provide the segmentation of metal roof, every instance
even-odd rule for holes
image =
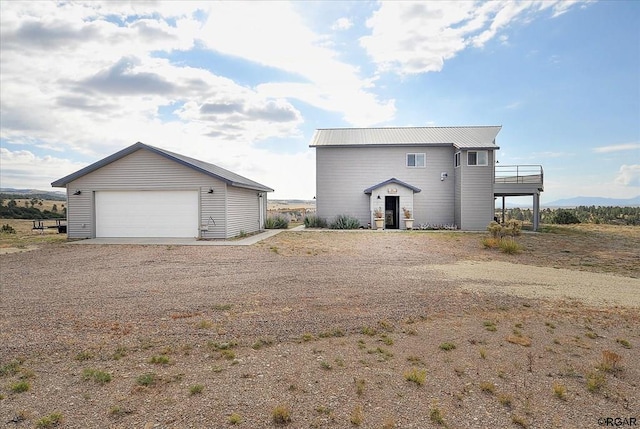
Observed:
[[[370,195],[374,190],[387,185],[394,183],[409,189],[416,193],[421,192],[421,189],[399,180],[395,178],[392,178],[372,186],[364,190],[364,193]]]
[[[347,128],[317,129],[313,137],[310,147],[332,146],[337,147],[380,146],[415,145],[452,146],[461,149],[499,149],[494,141],[502,126],[458,126],[456,127],[399,127],[377,128]]]
[[[64,187],[69,183],[81,177],[139,150],[148,150],[159,155],[222,181],[232,186],[268,192],[273,192],[274,190],[270,188],[213,164],[208,163],[139,142],[130,146],[84,168],[51,183],[52,187]]]

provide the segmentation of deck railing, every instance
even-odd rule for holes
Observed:
[[[512,184],[543,184],[543,169],[541,165],[495,165],[495,183]]]

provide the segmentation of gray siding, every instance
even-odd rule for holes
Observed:
[[[393,177],[421,189],[422,193],[414,193],[413,212],[416,226],[422,223],[454,223],[454,208],[453,147],[437,147],[395,146],[391,147],[316,147],[316,181],[317,215],[331,221],[336,215],[345,214],[358,218],[363,226],[371,220],[370,200],[363,190]],[[406,168],[406,153],[426,153],[426,168]],[[443,181],[439,180],[442,172],[448,172],[448,177]],[[376,199],[377,194],[371,196]]]
[[[68,238],[90,238],[95,236],[94,192],[102,190],[200,190],[200,216],[202,225],[206,225],[210,215],[215,219],[216,227],[202,236],[209,238],[225,238],[226,220],[225,204],[227,187],[225,183],[147,150],[139,150],[67,184],[68,200],[67,204],[68,230]],[[208,194],[209,187],[214,189],[214,194]],[[72,195],[77,190],[81,190],[81,195]]]
[[[492,150],[488,153],[488,166],[467,166],[467,151],[462,151],[462,165],[456,170],[460,170],[457,175],[461,178],[458,194],[460,199],[460,221],[459,226],[465,230],[485,230],[488,224],[493,220],[494,212],[494,155]]]
[[[261,229],[259,216],[260,212],[260,200],[258,196],[258,191],[241,188],[231,187],[227,187],[227,207],[228,213],[235,215],[229,215],[227,225],[226,238],[237,236],[242,230],[246,233],[251,233]]]
[[[78,195],[73,195],[77,188],[68,187],[67,190],[67,230],[68,238],[89,238],[95,236],[93,209],[93,193],[85,191]]]

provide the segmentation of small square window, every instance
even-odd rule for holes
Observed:
[[[467,166],[488,166],[488,151],[469,151],[468,154]]]
[[[406,161],[406,163],[407,167],[420,168],[424,168],[426,165],[426,155],[423,153],[409,153],[411,154],[407,154]]]

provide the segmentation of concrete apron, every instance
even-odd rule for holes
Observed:
[[[245,238],[230,240],[200,240],[193,238],[147,238],[143,237],[137,238],[96,238],[73,241],[69,244],[88,245],[161,245],[184,246],[249,246],[276,235],[287,230],[281,229],[272,229]]]

